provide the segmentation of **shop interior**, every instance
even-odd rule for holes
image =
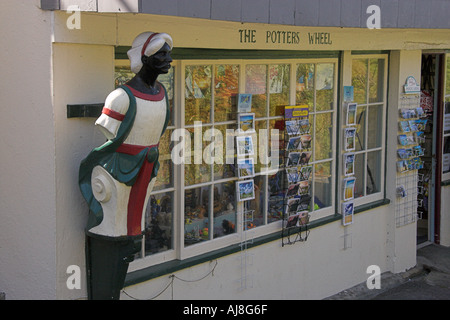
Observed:
[[[422,158],[423,164],[423,168],[418,170],[418,180],[417,213],[418,217],[417,226],[417,245],[425,243],[429,241],[433,241],[434,215],[435,194],[434,190],[435,186],[435,170],[436,166],[433,154],[435,154],[436,132],[436,112],[438,100],[439,80],[439,62],[440,64],[439,54],[422,54],[421,82],[420,105],[424,112],[424,117],[427,121],[424,131],[424,137],[420,142],[421,146],[424,151]]]

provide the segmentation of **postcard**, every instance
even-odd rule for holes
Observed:
[[[308,181],[302,181],[299,183],[298,194],[301,195],[308,194],[310,190],[310,182]]]
[[[347,110],[346,125],[350,126],[355,125],[356,125],[356,120],[357,104],[355,103],[351,103],[347,104]]]
[[[300,134],[300,130],[298,121],[296,120],[289,120],[285,122],[286,133],[287,131],[288,135],[296,135]]]
[[[239,159],[237,160],[238,170],[238,177],[241,178],[246,178],[255,176],[254,159],[252,158],[247,158],[245,159]]]
[[[297,184],[293,184],[289,185],[285,195],[286,197],[287,198],[295,196],[297,196],[299,192],[300,185],[298,182]]]
[[[291,228],[297,226],[298,220],[299,218],[299,214],[292,214],[294,215],[289,216],[287,220],[285,228]]]
[[[311,147],[311,135],[307,134],[309,135],[302,135],[301,138],[301,145],[302,149],[310,149]]]
[[[311,196],[308,194],[302,194],[304,195],[300,195],[300,199],[297,209],[297,211],[309,210],[308,209],[311,202]]]
[[[295,136],[297,137],[293,137],[289,138],[288,144],[287,147],[287,151],[300,150],[301,148],[301,136]]]
[[[346,201],[354,199],[354,190],[355,186],[356,178],[348,178],[344,180],[344,201]]]
[[[288,199],[286,209],[286,214],[292,214],[297,212],[298,211],[297,208],[299,207],[301,198],[296,197],[294,198]]]
[[[238,136],[237,138],[236,136],[237,144],[237,154],[238,156],[242,156],[253,155],[254,153],[253,143],[252,136]]]
[[[408,121],[400,121],[399,124],[399,130],[402,132],[409,132],[411,131]]]
[[[342,209],[343,225],[348,225],[353,223],[354,207],[354,203],[352,202],[346,202],[342,204]]]
[[[238,198],[238,202],[243,201],[251,200],[255,198],[254,187],[254,180],[252,179],[253,180],[248,180],[240,181],[236,182],[236,186]]]
[[[345,151],[354,151],[355,149],[355,143],[356,129],[354,128],[346,128],[345,131],[344,140],[345,138]]]
[[[409,126],[412,132],[418,131],[418,127],[416,121],[417,120],[409,120],[408,123],[409,121]]]
[[[300,158],[300,152],[290,152],[288,156],[287,164],[286,165],[287,167],[298,166]]]
[[[312,170],[312,166],[305,166],[300,169],[300,177],[299,177],[301,181],[309,180],[309,178],[311,174]]]
[[[299,129],[301,134],[310,133],[310,126],[309,119],[299,119],[298,122]]]
[[[309,162],[312,154],[309,150],[308,152],[302,152],[299,160],[298,165],[307,165]]]
[[[354,87],[352,86],[344,86],[344,101],[349,102],[353,101],[354,99]]]
[[[397,152],[398,158],[401,159],[407,159],[409,157],[407,152],[406,149],[398,149]]]
[[[287,175],[288,183],[296,183],[300,181],[300,174],[297,168],[298,167],[293,167],[295,168],[287,168],[286,171]]]
[[[243,131],[254,131],[255,129],[255,123],[254,118],[255,120],[255,114],[253,113],[244,113],[242,114],[238,114],[238,130]]]
[[[251,94],[239,94],[238,97],[238,111],[239,113],[244,112],[244,113],[249,112],[251,112],[252,96]]]
[[[346,153],[348,154],[344,154],[344,174],[345,176],[349,176],[354,174],[354,166],[355,154],[353,153]]]
[[[408,169],[407,163],[406,160],[399,160],[401,161],[397,161],[397,172],[401,173],[407,171]]]
[[[308,224],[310,216],[308,211],[305,210],[303,211],[298,212],[298,221],[297,226],[303,226]]]
[[[399,135],[398,138],[398,143],[403,146],[407,146],[409,144],[408,140],[408,136],[406,135]]]

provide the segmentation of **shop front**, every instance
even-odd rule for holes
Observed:
[[[145,31],[169,33],[173,39],[172,69],[158,80],[166,87],[171,112],[167,128],[160,142],[158,176],[147,205],[141,249],[129,266],[120,299],[321,299],[368,280],[370,266],[377,266],[383,272],[401,272],[416,266],[416,245],[424,241],[450,245],[450,217],[445,209],[449,198],[449,147],[450,56],[446,53],[450,46],[449,29],[380,29],[296,26],[279,24],[248,23],[137,13],[81,12],[79,29],[68,28],[68,12],[47,11],[52,24],[51,59],[52,98],[55,125],[56,259],[56,296],[62,299],[86,298],[88,284],[83,276],[81,291],[67,288],[67,266],[78,265],[85,271],[85,227],[89,211],[77,186],[80,161],[94,148],[105,140],[94,124],[109,93],[133,77],[127,54],[135,37]]]

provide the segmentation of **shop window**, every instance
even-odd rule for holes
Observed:
[[[354,151],[355,155],[354,162],[354,169],[356,181],[354,190],[355,202],[357,205],[372,200],[380,200],[383,196],[384,185],[385,129],[386,106],[387,66],[387,58],[383,56],[354,56],[352,60],[352,84],[354,91],[354,100],[357,104],[356,121],[356,132],[354,142]]]
[[[337,59],[303,60],[257,60],[242,60],[174,61],[170,73],[158,78],[166,87],[172,109],[170,125],[160,141],[160,170],[146,210],[145,234],[140,262],[135,263],[140,266],[146,266],[177,258],[183,259],[238,243],[249,229],[255,237],[280,231],[282,224],[286,179],[284,164],[284,153],[271,148],[284,140],[284,106],[295,105],[309,105],[309,134],[312,142],[309,163],[303,174],[308,175],[310,198],[308,209],[311,213],[311,221],[335,214],[336,173],[336,153]],[[239,180],[236,164],[237,155],[235,149],[230,154],[228,146],[235,143],[238,109],[237,98],[240,93],[252,94],[251,113],[255,113],[254,130],[251,134],[255,147],[253,156],[255,196],[251,201],[238,202],[235,183]],[[171,153],[175,145],[181,141],[171,141],[178,128],[183,132],[184,148],[184,164],[174,164]],[[116,60],[116,86],[124,83],[133,76],[126,61]],[[252,217],[244,217],[240,215],[244,210]]]

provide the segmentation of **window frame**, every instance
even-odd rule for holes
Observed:
[[[442,113],[442,136],[437,138],[442,140],[442,149],[438,152],[441,152],[442,165],[441,174],[441,181],[450,181],[450,172],[444,172],[444,165],[443,167],[445,142],[446,138],[450,139],[450,131],[447,133],[445,133],[444,125],[445,113],[445,106],[447,99],[450,105],[450,91],[447,92],[447,87],[450,87],[450,54],[446,53],[444,57],[444,81],[442,103],[443,108]]]
[[[311,222],[320,221],[325,218],[333,217],[339,209],[336,199],[337,177],[338,172],[336,168],[339,161],[336,157],[337,153],[339,133],[337,129],[339,104],[338,96],[340,88],[339,70],[341,66],[338,57],[316,57],[314,58],[282,59],[232,59],[196,60],[175,60],[171,65],[175,67],[174,80],[174,111],[173,124],[167,129],[184,129],[193,128],[194,125],[185,125],[185,68],[189,65],[213,65],[212,74],[214,74],[214,65],[239,65],[239,93],[245,93],[245,66],[255,64],[262,64],[267,65],[267,71],[273,65],[290,64],[290,70],[289,79],[290,83],[289,102],[291,106],[296,104],[296,80],[297,65],[303,63],[319,64],[324,63],[334,63],[334,75],[333,84],[334,88],[333,99],[334,109],[314,112],[314,114],[331,113],[333,128],[331,140],[332,148],[329,158],[311,162],[314,172],[316,163],[330,163],[331,177],[331,206],[318,210],[311,209]],[[264,224],[247,231],[241,231],[242,221],[241,217],[237,213],[236,232],[233,234],[210,240],[188,246],[184,246],[184,193],[186,189],[193,189],[203,186],[218,184],[228,181],[238,181],[237,177],[215,180],[213,170],[209,182],[186,186],[184,180],[185,166],[173,164],[173,187],[153,191],[151,195],[170,192],[174,194],[172,223],[173,237],[173,248],[166,251],[145,256],[144,248],[141,257],[130,263],[129,272],[135,271],[154,266],[172,260],[183,260],[235,245],[239,245],[242,239],[253,239],[282,231],[282,220],[268,223],[268,202],[269,198],[268,183],[269,174],[259,173],[263,176],[265,189],[263,212],[264,216]],[[266,117],[255,118],[259,121],[265,121],[267,129],[271,120],[283,119],[283,116],[270,116],[270,99],[266,100]],[[235,124],[236,120],[221,121],[216,123],[214,117],[214,94],[211,99],[211,121],[208,126],[231,124]],[[236,208],[237,212],[243,212],[243,204],[241,201]],[[269,90],[270,78],[268,74],[266,90]],[[215,191],[210,188],[210,195]],[[285,169],[280,167],[277,171]],[[266,93],[269,98],[271,93]],[[313,182],[310,188],[314,188]]]
[[[357,103],[357,107],[364,106],[366,109],[365,115],[364,150],[355,151],[345,151],[344,146],[344,131],[346,115],[346,111],[344,107],[344,102],[341,98],[341,116],[340,125],[342,138],[340,140],[341,145],[339,161],[343,161],[343,155],[349,152],[359,155],[364,154],[364,183],[363,188],[364,192],[364,196],[358,197],[353,200],[356,207],[379,201],[385,199],[386,151],[387,146],[386,141],[387,128],[386,126],[388,107],[388,93],[389,53],[374,54],[370,53],[367,54],[361,53],[356,54],[352,53],[350,58],[351,62],[351,66],[344,67],[343,70],[349,70],[352,83],[353,81],[353,60],[368,59],[368,65],[371,59],[384,59],[383,88],[383,101],[371,102],[369,97],[370,91],[369,87],[366,88],[366,103]],[[367,184],[367,163],[368,159],[367,154],[371,152],[378,152],[381,151],[380,168],[380,184],[379,191],[368,195],[366,194]],[[368,148],[368,125],[369,113],[368,111],[371,106],[381,106],[382,110],[382,114],[380,122],[381,126],[380,131],[382,135],[380,139],[380,147]],[[339,169],[340,183],[338,188],[341,201],[343,201],[344,180],[348,178],[343,175],[342,165],[341,164]],[[367,75],[367,84],[369,84],[369,76],[370,72],[368,70]],[[357,180],[359,178],[355,176]]]

